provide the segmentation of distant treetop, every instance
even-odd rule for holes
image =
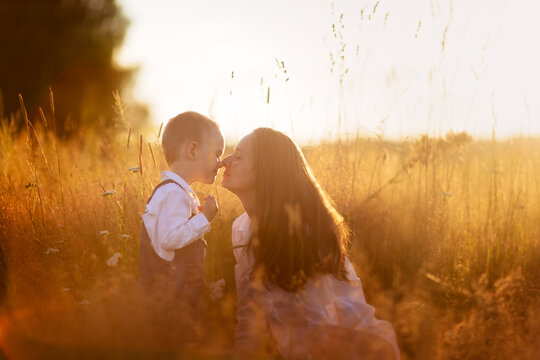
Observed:
[[[125,88],[133,73],[133,69],[119,69],[113,62],[113,51],[122,44],[128,23],[114,0],[1,0],[0,6],[0,90],[2,94],[4,114],[12,113],[19,109],[17,94],[22,93],[31,116],[36,114],[39,106],[45,111],[50,111],[48,104],[49,86],[54,90],[56,104],[55,108],[58,134],[69,135],[70,131],[82,126],[102,125],[110,126],[114,118],[112,90]]]

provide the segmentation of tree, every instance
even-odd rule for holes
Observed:
[[[123,41],[128,22],[123,16],[114,0],[0,0],[0,88],[4,102],[4,113],[11,113],[19,109],[17,94],[22,92],[29,114],[35,114],[39,106],[49,110],[48,101],[49,86],[54,90],[56,104],[55,108],[58,134],[69,134],[70,129],[98,124],[110,125],[114,118],[112,90],[121,89],[129,82],[134,70],[117,68],[113,61],[114,51]]]

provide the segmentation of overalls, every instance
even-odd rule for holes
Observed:
[[[143,290],[148,295],[171,300],[184,300],[195,303],[201,299],[206,289],[204,262],[207,243],[202,237],[194,241],[190,244],[182,248],[175,251],[175,255],[173,261],[166,261],[157,255],[152,246],[150,238],[143,221],[140,236],[140,276],[139,280]],[[152,197],[161,186],[171,183],[174,183],[187,192],[181,185],[169,179],[162,182],[155,187],[152,194],[148,200],[147,204],[151,201]]]

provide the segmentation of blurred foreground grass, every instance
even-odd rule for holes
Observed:
[[[503,142],[474,141],[466,134],[449,134],[444,138],[423,137],[395,144],[378,139],[343,139],[304,148],[310,167],[354,231],[350,254],[364,287],[368,302],[376,307],[378,317],[393,322],[404,359],[532,358],[540,349],[540,140],[521,138]],[[233,343],[235,303],[234,264],[230,242],[232,220],[242,212],[240,201],[218,185],[194,187],[201,197],[210,192],[217,197],[221,210],[208,235],[207,265],[209,281],[225,280],[224,296],[195,324],[183,310],[167,316],[176,321],[165,321],[155,314],[159,304],[144,303],[134,287],[138,266],[138,242],[142,209],[166,164],[159,146],[158,131],[148,136],[125,132],[86,131],[62,142],[55,137],[52,116],[43,116],[41,121],[27,122],[27,132],[17,133],[12,121],[16,115],[2,119],[0,134],[0,237],[6,269],[6,289],[0,316],[0,343],[7,358],[151,358],[220,358]],[[182,334],[195,332],[207,339],[204,348],[191,347]]]

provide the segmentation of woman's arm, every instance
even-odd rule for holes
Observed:
[[[235,344],[233,352],[237,355],[248,356],[246,355],[257,356],[264,356],[275,352],[274,341],[267,322],[265,312],[257,302],[255,298],[255,289],[248,273],[241,266],[245,264],[240,263],[235,266],[235,277],[237,289],[237,307],[236,314],[237,324],[235,332]]]
[[[232,239],[233,252],[237,263],[235,266],[235,278],[237,294],[237,305],[236,316],[237,324],[235,332],[235,345],[233,351],[236,355],[240,355],[245,358],[248,355],[263,356],[268,353],[269,344],[274,344],[267,324],[265,312],[257,302],[255,298],[255,292],[257,291],[253,285],[251,274],[253,263],[253,255],[249,253],[248,239],[249,233],[249,224],[246,213],[237,219],[233,224]]]

